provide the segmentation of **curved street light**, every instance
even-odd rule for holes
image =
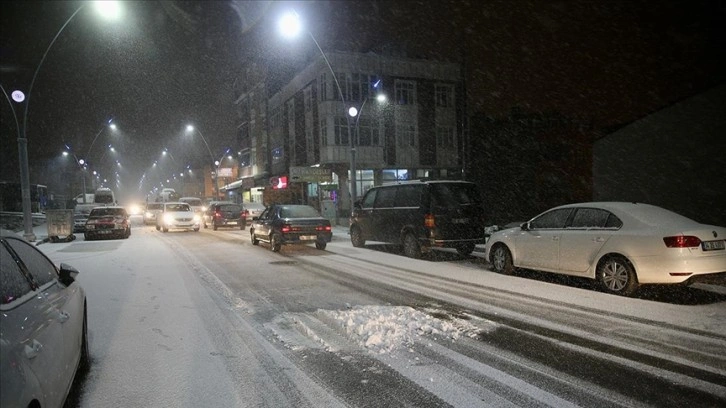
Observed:
[[[279,20],[278,25],[279,30],[282,35],[287,38],[295,38],[303,28],[299,14],[293,10],[286,14]],[[350,175],[349,179],[350,185],[350,210],[352,215],[354,208],[354,204],[357,194],[355,182],[356,164],[355,157],[356,153],[355,146],[352,139],[351,124],[349,115],[345,115],[347,124],[350,153]],[[345,99],[337,77],[328,59],[311,31],[307,30],[310,37],[320,52],[326,64],[329,69],[337,88],[339,96],[344,108],[345,108]]]
[[[33,242],[36,238],[33,232],[30,196],[30,182],[27,145],[27,119],[29,108],[31,93],[39,71],[50,50],[64,29],[71,21],[88,3],[83,3],[65,22],[56,34],[44,53],[32,77],[25,100],[22,125],[22,137],[18,137],[18,149],[19,153],[22,203],[24,224],[24,237],[28,242]],[[107,16],[113,15],[115,18],[119,13],[119,8],[117,2],[106,1],[108,2],[95,2],[98,11]],[[20,91],[14,91],[14,95]]]

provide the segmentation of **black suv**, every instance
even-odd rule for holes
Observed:
[[[220,202],[210,204],[207,213],[210,219],[210,223],[215,231],[219,228],[224,227],[237,227],[241,230],[246,229],[246,217],[244,209],[242,205],[229,202]]]
[[[482,199],[476,184],[470,182],[436,180],[438,181],[407,181],[373,187],[360,199],[356,201],[350,223],[350,233],[352,245],[361,248],[367,240],[384,242],[402,245],[405,255],[412,258],[419,258],[433,248],[454,248],[462,255],[472,254],[476,244],[485,244],[485,219]]]

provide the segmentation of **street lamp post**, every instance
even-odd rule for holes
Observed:
[[[366,95],[359,109],[351,106],[348,111],[348,116],[356,118],[355,123],[355,141],[359,143],[360,139],[359,126],[360,118],[363,114],[363,110],[370,96]],[[356,154],[356,144],[351,138],[351,168],[353,169],[351,173],[351,182],[353,186],[352,191],[352,201],[357,197]],[[375,97],[379,103],[385,102],[387,98],[386,98],[385,94],[380,93]],[[380,80],[373,84],[373,88],[377,88],[380,83]]]
[[[350,211],[352,216],[354,208],[354,203],[356,195],[356,187],[354,182],[356,169],[355,154],[355,147],[352,140],[350,117],[345,115],[347,123],[349,145],[350,151],[350,175],[349,179],[350,185]],[[283,36],[290,38],[297,36],[302,27],[299,16],[294,10],[284,16],[279,23],[279,28]],[[306,30],[320,52],[330,72],[338,90],[339,97],[345,109],[345,100],[337,77],[326,55],[323,51],[318,42],[310,30]]]
[[[87,4],[84,3],[68,18],[56,34],[44,53],[38,65],[35,70],[28,89],[27,96],[19,100],[20,103],[25,98],[22,127],[22,137],[18,137],[18,144],[21,179],[21,187],[24,227],[24,237],[27,241],[32,242],[37,238],[33,232],[30,196],[30,183],[28,159],[27,144],[27,119],[29,108],[31,93],[39,71],[50,50],[64,29],[71,21]],[[108,15],[118,13],[117,2],[96,2],[98,10]]]
[[[231,149],[227,148],[223,154],[221,155],[219,159],[214,161],[215,169],[215,189],[217,198],[219,198],[219,166],[221,165],[223,158],[224,160],[225,155],[229,154],[229,153]]]
[[[212,153],[208,143],[203,134],[197,129],[192,125],[190,124],[186,126],[186,132],[192,132],[196,131],[202,139],[206,147],[213,164],[215,163],[215,159]],[[217,177],[218,169],[217,167],[214,180],[215,186],[215,191],[216,197],[214,198],[219,198],[219,190]]]

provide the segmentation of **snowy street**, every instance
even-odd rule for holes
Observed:
[[[129,406],[224,407],[265,406],[275,407],[388,406],[719,406],[726,402],[726,294],[692,288],[663,290],[636,299],[603,294],[586,281],[556,279],[529,271],[506,277],[490,271],[480,252],[465,258],[453,252],[437,252],[429,261],[404,258],[396,249],[370,243],[364,248],[353,248],[344,229],[337,228],[325,252],[308,247],[287,246],[275,254],[264,243],[253,247],[247,231],[231,230],[162,233],[136,222],[129,239],[85,242],[82,237],[67,243],[44,243],[38,246],[56,263],[65,262],[80,270],[79,281],[87,292],[92,365],[89,374],[79,379],[67,405],[83,407]]]

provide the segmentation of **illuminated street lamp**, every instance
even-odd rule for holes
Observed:
[[[297,37],[303,26],[299,15],[294,10],[284,15],[279,21],[277,25],[282,36],[288,38],[292,38]],[[356,186],[354,181],[356,169],[355,156],[355,147],[353,144],[350,119],[349,115],[345,115],[347,123],[350,154],[350,207],[351,215],[353,212],[355,199],[357,195]],[[323,51],[313,34],[308,30],[308,34],[320,52],[330,72],[338,90],[339,96],[344,108],[345,100],[337,77],[326,55]]]
[[[35,70],[28,89],[27,95],[23,95],[21,91],[17,90],[12,93],[14,100],[19,103],[25,101],[22,125],[22,138],[19,130],[18,147],[20,162],[20,174],[24,227],[24,238],[28,241],[33,242],[36,238],[33,232],[31,207],[30,196],[30,182],[27,147],[27,119],[29,108],[31,93],[39,71],[50,50],[64,29],[71,21],[88,3],[82,3],[80,7],[67,19],[56,34],[41,58],[39,63]],[[95,2],[96,10],[105,17],[117,18],[120,14],[119,4],[113,1]]]

